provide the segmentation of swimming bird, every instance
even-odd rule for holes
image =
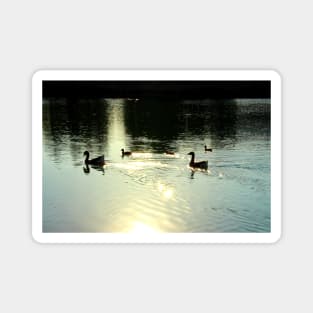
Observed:
[[[165,151],[165,154],[168,155],[175,155],[175,152],[169,151]]]
[[[121,149],[122,153],[122,157],[127,156],[133,155],[132,154],[132,152],[128,151],[124,151],[124,149]]]
[[[212,152],[213,151],[212,148],[207,148],[206,144],[204,147],[206,152],[207,151]]]
[[[86,156],[85,160],[85,164],[88,165],[88,164],[97,166],[101,166],[105,165],[104,155],[102,155],[96,158],[89,160],[89,152],[87,151],[85,151],[83,155]]]
[[[187,154],[192,156],[191,158],[191,162],[190,160],[189,166],[193,168],[203,169],[207,170],[208,168],[208,161],[205,161],[195,162],[195,154],[194,152],[190,152]]]

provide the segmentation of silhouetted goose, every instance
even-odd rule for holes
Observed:
[[[204,147],[206,152],[207,151],[212,152],[213,151],[212,148],[207,148],[206,144]]]
[[[104,155],[98,157],[93,159],[89,160],[89,152],[87,151],[85,151],[83,155],[86,156],[85,160],[85,164],[87,164],[88,166],[88,164],[97,166],[101,166],[105,165]]]
[[[124,149],[121,149],[122,153],[122,157],[127,156],[133,155],[132,154],[132,152],[128,151],[124,151]]]
[[[189,152],[188,155],[192,155],[191,160],[189,164],[190,167],[195,168],[202,169],[206,169],[204,170],[208,169],[208,161],[195,162],[195,153],[193,152]]]

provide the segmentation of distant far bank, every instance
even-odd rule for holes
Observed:
[[[129,98],[140,99],[141,97],[148,98],[157,98],[192,99],[203,99],[207,98],[214,99],[229,99],[242,98],[255,99],[257,98],[270,99],[271,95],[271,81],[249,81],[43,81],[43,97],[60,97],[83,98]]]

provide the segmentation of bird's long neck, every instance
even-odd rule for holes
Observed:
[[[85,163],[87,163],[89,159],[89,153],[86,154]]]
[[[193,164],[194,163],[195,155],[193,154],[191,154],[191,159],[190,164]]]

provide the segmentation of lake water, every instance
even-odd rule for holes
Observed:
[[[194,100],[178,101],[162,99],[74,99],[43,99],[43,232],[128,232],[137,233],[160,232],[269,232],[271,223],[270,196],[270,101],[265,99],[241,100]],[[83,154],[84,150],[89,150],[91,159],[104,153],[107,164],[102,168],[85,167]],[[208,171],[192,171],[189,167],[189,151],[195,151],[196,161],[208,160]],[[133,151],[132,156],[121,158],[121,148]],[[166,150],[175,151],[175,156],[163,154]],[[213,152],[204,152],[205,143]]]

